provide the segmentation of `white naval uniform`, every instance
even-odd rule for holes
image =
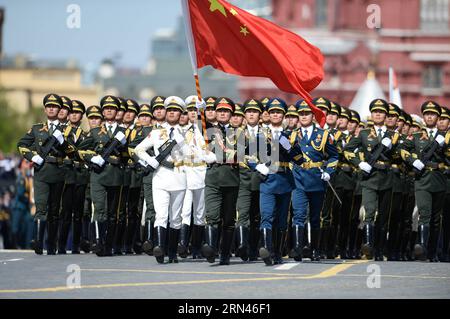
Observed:
[[[186,146],[187,152],[184,156],[183,162],[186,175],[187,185],[183,204],[182,215],[182,224],[190,225],[191,221],[191,215],[193,212],[194,222],[195,225],[203,226],[206,224],[205,217],[205,177],[207,168],[203,154],[206,148],[206,144],[203,136],[199,128],[194,124],[194,132],[189,128],[186,134]]]
[[[182,166],[181,166],[183,155],[186,151],[185,144],[175,146],[171,153],[166,159],[166,161],[175,163],[175,167],[172,169],[160,165],[153,174],[152,185],[152,191],[154,207],[156,212],[154,227],[161,227],[166,228],[168,221],[172,229],[180,229],[182,220],[181,215],[182,208],[186,187],[186,175]],[[165,143],[169,138],[170,131],[173,126],[173,140],[177,137],[182,137],[180,125],[171,126],[166,122],[159,128],[153,129],[150,133],[135,149],[135,154],[142,160],[148,162],[150,156],[146,151],[152,147],[154,147],[156,157],[159,153],[158,148]]]

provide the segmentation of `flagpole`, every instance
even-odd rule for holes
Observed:
[[[394,88],[393,79],[393,71],[392,67],[389,67],[389,102],[393,103],[393,92]]]
[[[197,93],[198,101],[202,100],[201,88],[200,87],[198,72],[197,60],[196,53],[192,31],[189,8],[188,0],[181,0],[182,10],[184,19],[185,27],[185,33],[188,46],[188,49],[190,57],[193,74],[195,81],[196,89]],[[208,140],[206,128],[206,124],[205,109],[200,111],[202,128],[203,134],[206,144],[208,144]]]

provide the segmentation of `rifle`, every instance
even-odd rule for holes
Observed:
[[[117,148],[122,145],[121,141],[114,137],[114,138],[109,141],[102,150],[101,154],[99,154],[104,160],[110,162],[111,164],[109,157],[114,153],[118,153]],[[91,163],[91,167],[95,173],[99,174],[99,172],[100,174],[105,166],[106,165],[100,166],[94,163]]]
[[[439,146],[438,142],[435,140],[430,144],[428,144],[419,157],[419,160],[425,165],[427,164],[435,153]],[[424,171],[424,168],[420,171],[415,168],[414,167],[415,177],[417,178],[421,177]]]
[[[373,167],[380,157],[381,156],[382,156],[384,152],[387,148],[380,142],[376,147],[372,154],[367,162],[371,167]],[[363,176],[363,179],[365,179],[369,178],[373,170],[372,169],[370,173],[368,173],[364,171],[362,172]]]
[[[55,146],[58,142],[56,138],[52,135],[48,137],[40,148],[40,153],[38,150],[38,155],[45,161],[40,165],[33,163],[33,164],[35,171],[39,171],[44,165],[47,157],[50,153],[52,150],[56,151]]]

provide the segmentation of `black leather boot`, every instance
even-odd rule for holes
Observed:
[[[82,239],[80,245],[81,250],[85,252],[85,253],[89,253],[90,251],[91,246],[90,243],[90,232],[91,234],[90,227],[90,218],[86,216],[84,216],[82,220]]]
[[[92,250],[96,255],[100,257],[103,256],[104,251],[103,250],[106,238],[106,222],[97,222],[97,221],[93,223],[93,227],[95,235],[95,240],[93,241]]]
[[[434,229],[430,229],[430,233],[429,238],[427,250],[428,250],[427,255],[427,259],[431,262],[439,262],[438,253],[437,255],[437,250],[439,238],[439,228],[432,228]]]
[[[201,249],[202,254],[206,258],[209,263],[214,263],[215,261],[216,256],[217,252],[217,243],[218,229],[210,225],[206,225],[208,226],[205,226],[205,242]]]
[[[154,224],[149,221],[146,221],[144,227],[144,241],[142,245],[142,248],[144,252],[148,255],[153,255],[154,241]]]
[[[320,257],[319,242],[320,230],[319,228],[315,229],[311,229],[311,251],[312,249],[311,256],[311,260],[314,261],[320,261],[321,258]]]
[[[113,256],[113,247],[115,239],[115,235],[116,221],[114,220],[110,220],[104,223],[105,227],[105,238],[103,248],[103,255],[101,256],[106,257]]]
[[[177,229],[169,228],[169,240],[168,247],[169,247],[168,251],[169,263],[178,263],[177,252],[177,248],[179,244],[179,240],[180,230]]]
[[[284,246],[285,246],[287,231],[277,230],[276,240],[275,244],[274,255],[273,261],[274,259],[274,264],[283,264],[283,259],[282,261]]]
[[[186,258],[188,255],[189,235],[189,230],[190,226],[186,224],[182,224],[179,234],[179,240],[177,249],[178,255],[182,258]]]
[[[74,219],[73,221],[72,234],[72,251],[71,249],[72,254],[80,254],[80,246],[82,227],[81,220]]]
[[[379,226],[375,226],[374,250],[374,260],[377,261],[382,261],[384,260],[383,251],[385,242],[386,234],[385,230],[383,227]]]
[[[320,235],[319,247],[321,258],[324,259],[327,257],[327,247],[329,239],[330,231],[330,227],[326,227],[326,226],[321,228]]]
[[[34,221],[35,231],[35,237],[33,247],[34,245],[34,250],[36,254],[41,255],[43,254],[43,248],[44,238],[46,227],[46,221],[42,220],[36,220]]]
[[[400,256],[399,260],[402,261],[407,261],[411,260],[410,255],[410,253],[408,253],[408,246],[411,235],[411,230],[408,228],[404,229],[403,229],[401,236],[400,243]]]
[[[426,260],[427,256],[427,250],[429,235],[429,225],[419,225],[418,233],[419,237],[419,243],[414,246],[414,250],[415,258],[422,261]]]
[[[362,254],[364,254],[368,260],[373,258],[374,232],[374,227],[373,223],[370,223],[365,225],[363,230],[364,232],[362,250]]]
[[[165,249],[164,251],[166,236],[166,230],[164,227],[158,226],[159,227],[155,227],[155,241],[153,250],[153,254],[155,257],[158,263],[162,264],[164,263]]]
[[[260,234],[259,226],[252,226],[250,227],[249,240],[249,261],[257,261],[258,257],[258,250]]]
[[[260,256],[263,260],[266,265],[269,266],[273,265],[272,254],[272,230],[271,230],[267,228],[263,228],[261,231],[261,236],[262,246],[259,250],[259,254]]]
[[[230,265],[230,251],[234,235],[234,227],[227,227],[226,229],[222,229],[222,237],[220,253],[220,265]]]
[[[57,221],[53,221],[51,222],[47,222],[48,233],[47,240],[47,255],[55,255],[56,253],[57,237],[58,227],[58,223]]]
[[[133,249],[135,254],[140,255],[142,254],[143,250],[143,243],[142,239],[144,227],[142,225],[141,227],[140,218],[138,218],[137,221],[136,228],[133,241]]]
[[[126,227],[125,234],[124,239],[125,237],[124,243],[125,241],[125,254],[130,255],[134,253],[133,248],[133,244],[135,237],[137,229],[137,221],[135,217],[129,217],[128,220]]]
[[[290,254],[295,261],[302,261],[303,245],[304,232],[304,228],[297,225],[293,225],[295,226],[292,226],[292,247]]]
[[[68,236],[71,224],[70,221],[61,221],[59,229],[58,240],[58,255],[62,254],[66,254],[66,249]]]
[[[124,254],[123,250],[124,240],[124,236],[126,228],[126,224],[125,221],[119,221],[115,226],[114,248],[114,254],[117,255],[122,255]]]
[[[244,261],[248,261],[248,237],[249,235],[248,228],[243,226],[239,226],[237,229],[236,235],[237,235],[236,241],[238,246],[236,255],[242,259]]]
[[[192,236],[191,240],[192,248],[192,259],[200,259],[202,258],[201,253],[202,239],[204,232],[205,226],[201,226],[197,225],[194,224],[192,228]]]
[[[305,258],[311,258],[311,253],[312,253],[310,240],[309,236],[310,230],[310,223],[306,223],[304,229],[303,242],[303,246],[302,257]]]

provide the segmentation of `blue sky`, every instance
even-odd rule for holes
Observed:
[[[150,42],[152,34],[160,28],[170,28],[176,26],[176,19],[181,13],[181,7],[180,0],[116,0],[112,1],[100,0],[0,0],[0,6],[5,7],[5,19],[3,35],[3,50],[6,55],[12,55],[18,53],[30,54],[38,59],[75,59],[83,66],[98,64],[104,57],[111,57],[117,53],[121,54],[120,65],[134,67],[142,67],[145,63],[150,54]],[[78,4],[81,9],[81,29],[71,29],[66,26],[66,22],[69,15],[66,8],[71,4]]]

